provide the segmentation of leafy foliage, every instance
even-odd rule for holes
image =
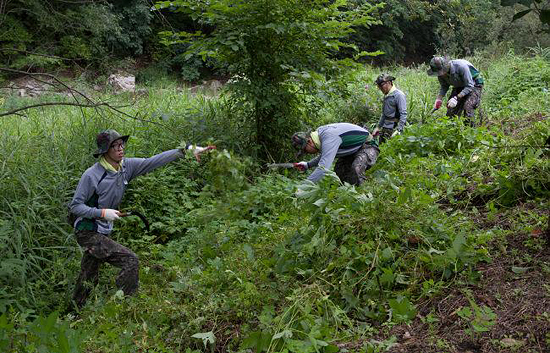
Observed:
[[[456,119],[426,113],[437,92],[437,82],[426,80],[425,68],[370,68],[350,74],[349,96],[330,95],[331,103],[318,106],[324,123],[353,117],[367,124],[377,120],[381,94],[363,88],[365,82],[372,82],[379,71],[396,72],[398,86],[407,92],[411,118],[403,133],[384,144],[376,165],[368,171],[366,183],[359,188],[343,183],[331,172],[318,184],[302,183],[303,175],[294,170],[264,172],[257,160],[246,157],[247,127],[235,122],[238,108],[228,109],[224,98],[193,97],[168,86],[154,87],[125,110],[131,117],[139,113],[142,120],[127,120],[90,110],[77,111],[65,107],[29,113],[26,118],[11,116],[0,121],[0,310],[0,345],[12,336],[13,347],[23,341],[49,348],[64,337],[79,350],[123,352],[139,351],[179,351],[334,352],[345,344],[373,353],[388,350],[399,338],[378,339],[387,328],[417,320],[423,302],[434,301],[450,287],[474,286],[479,277],[476,265],[497,256],[490,242],[512,231],[528,233],[548,221],[545,215],[521,217],[512,206],[527,202],[546,206],[549,194],[549,154],[544,146],[550,134],[545,80],[539,80],[518,91],[517,86],[538,71],[543,78],[550,64],[544,58],[509,55],[492,62],[476,56],[487,77],[483,107],[487,113],[487,125],[472,129]],[[153,229],[147,234],[137,219],[122,219],[112,236],[140,256],[140,293],[127,299],[111,283],[117,271],[105,266],[88,304],[78,316],[51,314],[66,307],[79,266],[80,252],[64,219],[65,204],[70,198],[83,170],[93,163],[94,135],[107,126],[132,135],[126,154],[142,157],[175,147],[183,140],[202,144],[214,141],[219,147],[199,163],[192,158],[180,160],[132,182],[121,209],[137,209],[148,217]],[[497,311],[471,301],[461,309],[461,321],[474,335],[483,336],[497,321]],[[528,266],[524,258],[511,270],[519,275]],[[369,101],[370,116],[362,116],[365,100]],[[127,101],[127,96],[104,96],[112,100]],[[356,108],[340,109],[355,100]],[[540,247],[541,243],[528,239],[531,247]],[[316,96],[307,96],[317,104]]]
[[[103,1],[78,2],[25,0],[8,1],[0,17],[0,22],[4,28],[0,56],[4,65],[16,69],[50,69],[68,65],[73,62],[101,64],[106,65],[108,58],[142,54],[145,42],[151,31],[150,23],[152,18],[147,1],[143,0],[129,2],[115,1],[111,2]]]
[[[536,13],[539,19],[542,23],[546,25],[546,31],[550,31],[550,3],[549,1],[523,0],[501,0],[501,5],[504,6],[522,5],[523,8],[527,7],[528,8],[518,12],[514,15],[512,20],[514,21],[523,17],[532,12]]]
[[[332,57],[342,47],[350,47],[340,40],[352,31],[352,26],[368,26],[375,21],[370,14],[374,9],[366,4],[352,10],[342,10],[347,1],[330,2],[322,0],[311,1],[306,8],[298,1],[256,1],[238,2],[223,0],[208,2],[180,1],[161,1],[156,4],[157,8],[170,8],[174,11],[187,13],[201,24],[213,29],[210,33],[196,32],[165,33],[166,44],[189,43],[186,60],[200,54],[204,59],[211,57],[224,66],[229,75],[233,77],[231,98],[236,106],[243,112],[244,123],[250,127],[251,138],[256,141],[256,153],[264,158],[268,156],[279,159],[287,144],[288,133],[299,128],[301,92],[314,90],[326,78],[337,74],[342,67],[351,65],[350,61],[337,61]]]

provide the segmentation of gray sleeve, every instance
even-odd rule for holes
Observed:
[[[382,112],[381,116],[377,125],[377,126],[380,130],[384,125],[385,118],[384,113],[384,108],[382,108]]]
[[[125,161],[129,176],[130,180],[138,176],[148,173],[157,168],[163,166],[184,156],[184,153],[179,149],[174,149],[172,150],[166,151],[151,157],[147,158],[131,158],[125,159]]]
[[[398,94],[396,97],[397,109],[399,113],[399,120],[397,128],[398,131],[403,131],[403,129],[406,123],[407,113],[407,107],[406,98],[405,94]]]
[[[316,167],[318,164],[320,160],[321,156],[322,155],[318,155],[318,156],[306,163],[308,163],[308,168]]]
[[[440,84],[440,88],[439,95],[443,97],[445,96],[449,88],[449,85],[443,78],[439,77],[438,78]]]
[[[316,169],[313,172],[307,179],[315,183],[319,181],[323,177],[325,173],[325,169],[327,170],[331,167],[333,162],[335,158],[342,140],[339,136],[337,136],[330,139],[326,139],[323,143],[323,147],[318,162]]]
[[[469,68],[467,65],[460,65],[459,68],[459,73],[464,85],[464,87],[460,93],[458,94],[462,97],[459,98],[461,98],[472,92],[474,86],[474,82]]]
[[[79,217],[90,218],[97,218],[101,217],[101,210],[97,208],[93,208],[86,205],[85,203],[91,198],[95,191],[94,182],[90,174],[84,173],[81,178],[79,182],[72,200],[69,206],[70,212]]]

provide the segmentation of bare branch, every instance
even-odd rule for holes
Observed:
[[[7,51],[12,51],[21,53],[29,55],[32,55],[46,57],[50,58],[63,60],[67,61],[76,60],[74,59],[67,58],[51,55],[43,54],[14,48],[0,48],[1,53],[2,52]]]
[[[4,113],[0,113],[0,117],[14,114],[19,115],[18,112],[40,107],[60,105],[61,106],[78,106],[84,119],[85,117],[85,113],[83,108],[95,108],[99,115],[103,115],[101,108],[106,108],[115,112],[124,117],[135,120],[157,125],[167,129],[172,130],[170,127],[156,121],[144,119],[138,113],[134,116],[125,112],[120,109],[128,106],[120,106],[116,107],[106,102],[97,102],[92,99],[83,93],[71,87],[59,79],[54,75],[46,73],[35,73],[11,69],[0,67],[0,71],[2,71],[30,76],[37,81],[51,86],[58,89],[60,88],[56,84],[61,86],[67,90],[74,100],[76,102],[50,102],[42,103],[21,107]],[[52,79],[54,83],[42,79],[44,76]],[[83,98],[86,103],[80,103],[79,98]]]
[[[66,102],[46,102],[44,103],[40,103],[19,108],[11,110],[11,111],[0,113],[0,117],[15,114],[18,112],[34,108],[45,106],[57,106],[55,105],[63,106],[67,106],[88,107],[92,107],[94,108],[102,106],[108,106],[108,104],[106,103],[89,104],[85,104]],[[16,114],[19,115],[21,114]]]

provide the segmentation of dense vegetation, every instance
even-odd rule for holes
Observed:
[[[183,3],[190,3],[192,8],[199,9],[205,4],[230,4],[225,1],[208,2],[204,1],[160,1],[156,3],[149,0],[89,0],[77,1],[55,0],[11,0],[0,3],[0,62],[2,67],[20,70],[42,71],[63,68],[77,68],[82,71],[90,67],[100,73],[108,73],[114,69],[133,70],[146,64],[154,64],[142,73],[141,79],[146,80],[153,74],[175,72],[188,81],[198,80],[210,74],[215,67],[218,74],[223,73],[215,61],[202,62],[200,55],[187,55],[188,45],[181,43],[168,47],[160,44],[160,33],[170,31],[177,33],[183,31],[209,33],[215,31],[220,23],[206,23],[192,11],[178,11]],[[550,9],[548,1],[487,0],[473,1],[466,0],[442,1],[413,0],[409,1],[387,0],[377,13],[380,21],[375,27],[355,26],[355,32],[349,33],[346,41],[367,52],[381,50],[386,53],[374,60],[378,62],[423,62],[437,51],[458,55],[472,55],[475,51],[489,47],[497,50],[500,43],[508,42],[519,52],[540,44],[545,48],[549,43],[548,36],[541,36],[541,31],[548,30]],[[379,4],[383,1],[350,0],[334,2],[342,10],[355,12],[370,4]],[[270,6],[292,8],[292,1],[266,1]],[[260,13],[250,13],[247,21],[257,15],[261,17]],[[350,57],[353,53],[344,51],[340,55]],[[312,1],[310,5],[320,4],[324,1]],[[153,10],[155,3],[160,10]]]
[[[539,50],[536,56],[520,56],[511,52],[501,57],[479,56],[470,58],[486,76],[482,127],[465,127],[460,120],[428,114],[437,90],[436,80],[427,78],[425,66],[384,68],[397,76],[397,85],[407,93],[410,117],[405,133],[386,144],[364,187],[343,186],[333,174],[317,185],[304,184],[298,171],[266,172],[257,160],[247,157],[245,127],[235,124],[230,96],[191,95],[164,80],[144,87],[148,93],[140,96],[103,94],[114,104],[134,103],[124,109],[128,116],[107,109],[46,107],[0,120],[0,313],[0,346],[3,351],[197,352],[201,351],[282,352],[378,352],[391,348],[398,339],[389,329],[418,320],[434,326],[443,319],[436,310],[420,313],[420,304],[438,300],[453,287],[469,292],[481,279],[479,266],[506,256],[515,256],[511,274],[523,277],[540,270],[548,279],[549,271],[539,260],[508,248],[508,238],[518,233],[539,234],[547,225],[550,165],[546,145],[550,130],[549,110],[550,64],[547,50]],[[94,134],[107,126],[131,134],[127,155],[145,156],[178,146],[181,140],[216,143],[219,149],[198,163],[189,157],[133,181],[121,209],[137,209],[149,217],[152,231],[146,233],[138,219],[122,219],[112,237],[136,251],[141,260],[140,294],[126,299],[114,288],[115,269],[105,266],[91,300],[79,315],[65,313],[79,268],[80,251],[65,220],[65,203],[70,199],[81,173],[93,162]],[[380,70],[368,66],[352,73],[346,84],[352,96],[334,94],[318,107],[316,126],[337,120],[372,125],[379,115],[381,93],[362,88],[373,81]],[[460,328],[476,342],[488,336],[500,319],[496,308],[473,297],[457,311]],[[548,334],[507,333],[529,347],[550,347]],[[457,351],[452,341],[434,336],[433,351]],[[540,317],[530,318],[539,327],[549,327],[550,306],[541,305]],[[538,252],[545,248],[544,238],[532,236],[523,245]],[[29,98],[5,96],[6,107],[29,102]],[[499,340],[490,351],[504,351]],[[52,99],[42,95],[37,101]]]
[[[11,0],[0,3],[0,80],[8,89],[0,91],[0,352],[323,352],[440,351],[535,352],[550,350],[550,246],[550,150],[550,51],[548,2],[527,0],[387,1],[342,0],[332,1],[259,0],[231,1]],[[82,172],[93,163],[94,137],[105,127],[131,134],[126,155],[147,156],[176,147],[183,141],[219,146],[199,163],[192,158],[182,159],[132,182],[120,209],[141,211],[151,221],[150,231],[134,216],[119,220],[113,237],[139,254],[141,267],[139,295],[128,298],[114,288],[115,268],[104,266],[98,286],[82,312],[71,311],[70,298],[82,256],[66,217],[66,208]],[[293,161],[288,138],[297,129],[315,128],[325,123],[347,121],[373,128],[380,114],[381,94],[376,88],[365,89],[381,71],[391,72],[407,96],[409,116],[405,132],[384,145],[378,161],[361,188],[343,184],[331,171],[317,186],[303,181],[304,175],[294,170],[267,170],[265,161]],[[466,57],[480,69],[486,81],[476,128],[466,127],[461,120],[430,112],[439,84],[426,75],[426,62],[435,52]],[[137,75],[138,91],[117,94],[104,85],[108,75],[119,71]],[[184,84],[210,78],[229,79],[221,92],[191,92]],[[50,90],[31,96],[17,93],[24,73]]]

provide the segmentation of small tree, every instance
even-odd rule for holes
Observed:
[[[368,4],[352,8],[347,6],[347,0],[330,1],[326,0],[249,0],[245,1],[227,0],[176,0],[156,2],[156,9],[166,8],[186,13],[210,31],[208,35],[200,31],[194,33],[184,32],[164,32],[165,44],[190,43],[187,56],[200,55],[205,59],[210,56],[234,78],[230,87],[232,101],[243,108],[245,124],[255,136],[258,156],[265,159],[269,156],[276,158],[281,157],[288,144],[288,139],[294,130],[298,128],[303,100],[301,93],[320,87],[325,78],[335,78],[343,67],[357,64],[350,59],[336,60],[335,55],[341,47],[354,47],[341,41],[353,31],[353,26],[368,26],[376,21],[371,15],[376,8]]]

